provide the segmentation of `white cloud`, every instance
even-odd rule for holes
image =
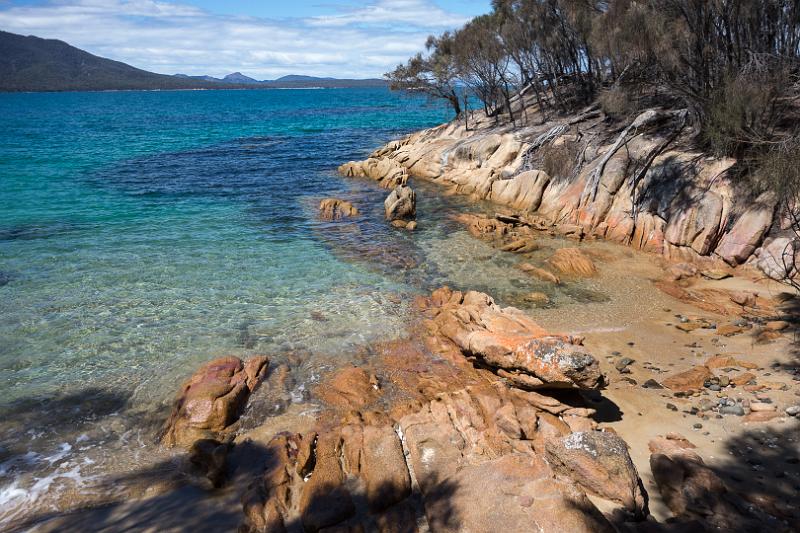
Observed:
[[[449,13],[425,0],[381,0],[360,8],[352,8],[341,14],[315,17],[309,20],[310,25],[323,26],[370,25],[383,25],[394,26],[401,24],[419,28],[429,27],[433,28],[448,27],[456,27],[462,25],[467,21],[466,17]]]
[[[140,68],[165,73],[209,74],[219,76],[238,70],[258,79],[274,78],[291,73],[325,76],[350,77],[379,76],[422,48],[427,35],[460,25],[464,18],[440,9],[428,0],[378,0],[359,8],[353,8],[332,16],[303,19],[271,19],[213,14],[189,5],[152,0],[58,0],[41,5],[0,7],[0,28],[11,32],[60,39],[95,54],[125,62]]]

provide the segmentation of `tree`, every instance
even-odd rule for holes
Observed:
[[[449,103],[457,118],[461,113],[461,107],[458,88],[458,75],[453,52],[454,39],[451,33],[447,32],[438,37],[430,36],[426,43],[427,56],[420,53],[409,59],[405,65],[398,65],[393,72],[385,74],[385,78],[390,82],[390,87],[394,90],[403,90],[424,93],[431,97],[443,99]]]
[[[486,115],[496,115],[500,109],[498,103],[504,98],[508,103],[509,91],[506,83],[508,66],[508,58],[504,52],[498,37],[496,18],[492,15],[485,15],[472,20],[454,34],[455,63],[461,79],[483,103]]]

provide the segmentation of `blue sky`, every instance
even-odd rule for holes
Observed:
[[[286,1],[228,0],[0,0],[0,29],[21,34],[60,39],[95,54],[125,62],[144,69],[163,73],[210,74],[218,77],[238,70],[257,79],[270,79],[289,74],[347,77],[378,77],[423,47],[427,35],[458,27],[471,17],[489,11],[491,0],[290,0]]]

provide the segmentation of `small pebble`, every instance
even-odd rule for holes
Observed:
[[[745,413],[743,407],[740,405],[726,405],[719,408],[719,414],[727,415],[744,416]]]
[[[642,384],[642,388],[655,389],[663,389],[664,387],[654,379],[649,379]]]

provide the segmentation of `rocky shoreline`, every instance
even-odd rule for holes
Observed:
[[[611,123],[596,106],[575,115],[528,127],[499,126],[481,114],[472,117],[469,130],[458,120],[410,135],[374,151],[366,161],[346,163],[339,168],[341,175],[367,177],[388,188],[407,183],[410,176],[435,182],[454,192],[490,201],[514,212],[530,215],[558,232],[584,238],[601,238],[662,255],[672,260],[697,262],[705,265],[754,266],[776,280],[794,276],[794,236],[789,221],[777,218],[777,198],[767,193],[752,199],[728,172],[735,160],[714,158],[692,149],[687,139],[693,132],[685,123],[685,112],[650,109],[643,112],[627,126]]]
[[[556,147],[598,135],[591,110],[563,129],[550,124],[520,132],[503,132],[487,125],[481,134],[452,124],[415,134],[375,152],[368,161],[341,166],[342,175],[369,178],[392,191],[385,204],[386,223],[407,231],[417,228],[415,200],[408,178],[424,178],[502,206],[499,214],[462,213],[455,218],[475,238],[516,259],[520,272],[557,287],[629,266],[582,243],[599,237],[661,255],[655,266],[629,274],[652,280],[652,291],[670,303],[650,316],[631,308],[624,317],[626,328],[554,334],[517,308],[499,306],[489,293],[441,288],[415,301],[406,337],[366,347],[362,364],[341,368],[323,377],[305,400],[253,427],[243,423],[252,395],[285,391],[286,367],[270,365],[269,356],[220,358],[200,367],[180,390],[158,438],[162,446],[174,448],[181,459],[181,474],[160,486],[147,487],[144,501],[119,506],[115,527],[137,518],[135,513],[164,504],[210,513],[206,526],[243,532],[608,531],[792,531],[800,527],[796,496],[800,488],[798,428],[800,364],[795,355],[796,299],[783,297],[750,266],[764,269],[772,243],[778,241],[772,207],[738,205],[730,185],[719,177],[725,164],[664,149],[676,116],[649,116],[624,149],[605,158],[594,140],[582,148],[582,163],[570,181],[528,169],[536,142],[519,140],[522,133]],[[678,210],[663,175],[676,160],[689,164],[697,167],[694,199]],[[359,205],[333,197],[320,202],[320,217],[334,225],[359,215]],[[36,531],[54,531],[109,519],[90,511],[46,521]],[[637,183],[629,184],[624,175],[636,158],[651,160]],[[546,236],[564,240],[543,262],[534,255]],[[634,208],[632,192],[652,199],[647,209]],[[531,292],[523,301],[546,306],[547,294]],[[601,167],[596,194],[592,190],[592,172]],[[154,517],[152,528],[175,531]],[[187,500],[182,488],[188,485],[195,490]]]
[[[515,531],[625,531],[720,530],[733,531],[792,530],[800,517],[790,501],[757,497],[757,491],[736,492],[702,459],[702,450],[680,433],[656,428],[660,435],[647,441],[649,473],[660,501],[673,516],[663,524],[650,513],[648,492],[622,435],[598,413],[609,381],[630,384],[630,360],[616,359],[613,371],[602,373],[600,361],[573,335],[552,335],[515,308],[501,308],[487,294],[442,288],[414,302],[420,318],[411,338],[382,345],[367,365],[340,369],[320,384],[315,393],[324,406],[323,412],[301,428],[261,435],[265,467],[242,492],[243,518],[239,531],[495,531],[499,528]],[[234,415],[251,376],[263,379],[264,357],[242,362],[227,358],[203,366],[182,390],[166,428],[167,443],[196,441],[190,448],[191,463],[216,486],[225,484],[226,456],[237,447],[252,445],[252,434],[238,432]],[[714,355],[703,364],[641,385],[648,390],[669,391],[678,403],[700,398],[699,421],[716,412],[744,417],[749,423],[763,423],[780,416],[773,401],[731,402],[743,412],[726,411],[729,403],[706,400],[708,393],[737,385],[750,393],[772,388],[753,372],[763,369],[757,363]],[[678,329],[688,335],[697,329],[685,326],[703,319],[680,320]],[[738,333],[717,326],[718,334],[732,336]]]

